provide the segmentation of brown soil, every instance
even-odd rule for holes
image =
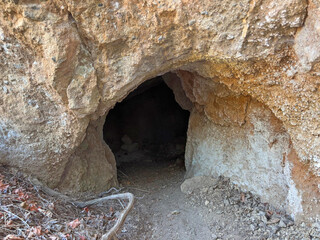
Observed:
[[[129,214],[121,231],[118,235],[119,239],[133,240],[164,239],[187,240],[204,239],[202,240],[224,239],[319,239],[320,233],[316,226],[296,225],[289,216],[267,204],[260,201],[258,197],[242,191],[223,177],[216,179],[216,184],[209,186],[194,185],[188,194],[181,193],[180,187],[184,180],[185,171],[180,162],[173,161],[155,162],[152,157],[144,155],[141,161],[122,163],[118,170],[120,189],[110,192],[132,192],[136,198],[134,208]],[[0,236],[4,237],[10,234],[25,239],[99,239],[114,223],[125,202],[111,201],[98,206],[94,206],[88,209],[80,209],[37,191],[35,187],[17,173],[9,174],[7,169],[1,168],[3,175],[1,179],[2,183],[9,184],[7,190],[1,194],[0,224],[1,230]],[[17,188],[29,195],[28,205],[34,202],[38,207],[52,214],[46,215],[39,211],[32,211],[22,206],[23,199],[17,200],[18,195],[14,193]],[[22,221],[5,212],[4,208],[26,220],[30,226],[29,230]],[[7,224],[11,219],[13,223],[11,227]],[[34,230],[40,227],[41,232]]]

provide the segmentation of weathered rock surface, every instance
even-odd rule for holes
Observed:
[[[319,1],[293,0],[190,1],[180,0],[154,1],[71,1],[67,0],[35,1],[6,0],[0,3],[0,158],[2,163],[17,167],[37,177],[51,187],[67,192],[98,191],[116,184],[116,169],[113,154],[103,141],[102,130],[105,118],[109,110],[143,82],[155,76],[174,71],[179,76],[181,83],[172,85],[178,103],[191,111],[186,158],[188,175],[210,174],[215,175],[224,174],[243,187],[260,195],[266,200],[284,208],[297,217],[312,220],[319,216],[320,150],[320,113],[319,109],[320,55]]]

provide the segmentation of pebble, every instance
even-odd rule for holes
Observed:
[[[196,22],[196,20],[192,19],[194,20],[190,20],[188,23],[189,26],[191,26],[195,24]]]
[[[278,225],[280,226],[278,227],[285,228],[286,226],[286,225],[281,219]]]
[[[172,211],[169,215],[168,213],[167,217],[174,215],[177,215],[181,213],[179,212],[181,211],[176,210]]]
[[[3,86],[2,88],[4,93],[7,94],[8,92],[8,90],[6,86]]]
[[[203,11],[202,10],[201,15],[208,15],[208,12],[207,11]]]
[[[221,177],[215,188],[199,188],[190,193],[190,200],[193,206],[200,206],[204,203],[205,207],[210,204],[209,212],[208,210],[206,215],[211,216],[218,221],[216,225],[211,226],[210,230],[216,234],[222,234],[216,237],[218,238],[212,237],[212,239],[217,239],[220,237],[228,236],[236,230],[243,233],[243,236],[250,236],[250,239],[310,239],[310,235],[315,239],[320,239],[320,230],[318,227],[320,224],[314,224],[311,229],[304,223],[297,225],[292,221],[291,217],[268,204],[262,203],[258,197],[253,195],[250,193],[243,193],[246,197],[246,201],[242,202],[238,199],[241,199],[241,190],[224,178]],[[222,218],[224,223],[220,222]]]
[[[212,240],[217,240],[218,236],[214,233],[213,232],[211,238],[212,236]]]

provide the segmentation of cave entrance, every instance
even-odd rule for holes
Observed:
[[[173,91],[169,88],[161,75],[145,82],[132,92],[121,102],[116,104],[114,108],[110,110],[106,118],[103,131],[105,141],[109,146],[114,154],[116,160],[119,176],[124,172],[126,172],[133,166],[157,166],[174,165],[184,169],[184,156],[189,116],[189,111],[182,109],[176,101]]]

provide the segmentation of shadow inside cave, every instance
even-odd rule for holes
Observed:
[[[161,76],[159,76],[145,82],[132,92],[121,102],[116,104],[114,108],[107,115],[103,130],[104,139],[114,154],[119,172],[126,172],[126,166],[137,164],[143,167],[159,165],[160,166],[171,164],[184,168],[184,156],[187,134],[189,115],[189,111],[183,110],[175,100],[174,93],[167,85]]]

